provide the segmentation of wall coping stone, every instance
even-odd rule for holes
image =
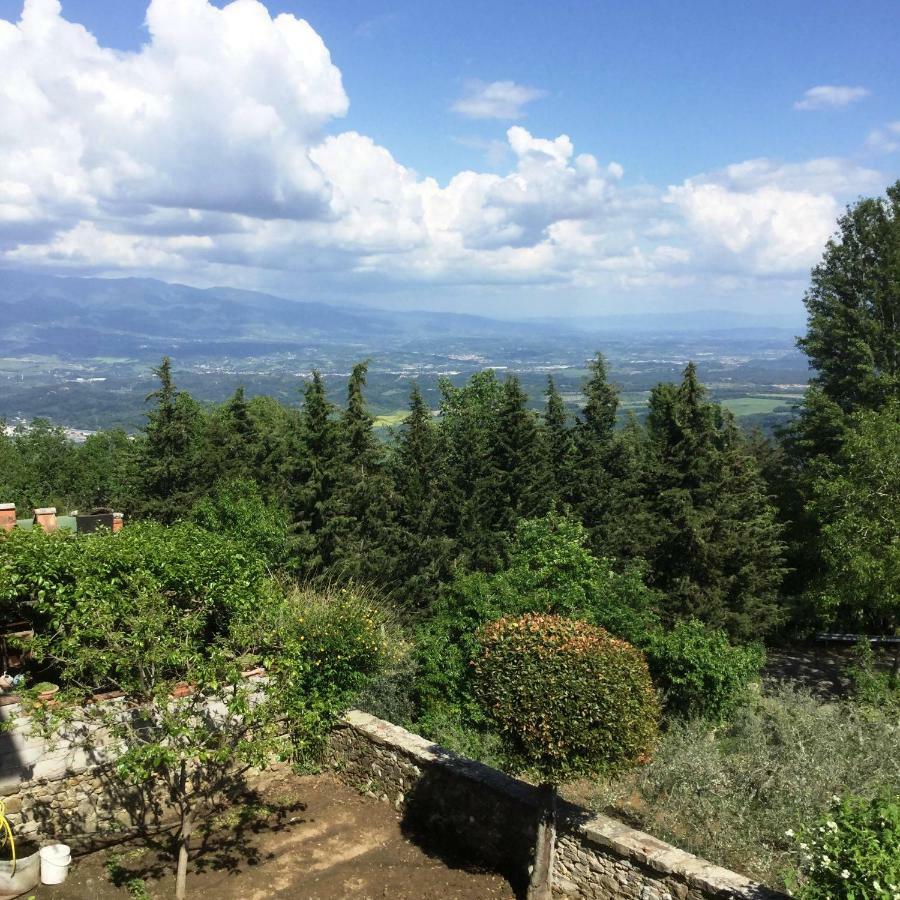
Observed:
[[[561,828],[577,834],[584,842],[606,849],[623,858],[677,879],[707,895],[729,897],[741,900],[775,900],[786,896],[736,873],[682,850],[606,815],[594,813],[572,804],[563,803],[559,806]],[[351,710],[343,718],[343,726],[356,730],[372,742],[401,752],[424,766],[437,766],[452,770],[474,782],[532,806],[539,804],[539,792],[537,788],[482,763],[465,758],[405,729],[359,710]]]

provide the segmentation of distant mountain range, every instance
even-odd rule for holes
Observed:
[[[220,287],[201,289],[144,278],[96,278],[62,277],[0,269],[0,336],[4,356],[35,354],[68,357],[114,356],[149,357],[164,352],[215,347],[223,353],[270,352],[308,344],[364,347],[394,345],[424,338],[531,339],[564,334],[741,330],[800,330],[803,322],[722,311],[509,321],[447,312],[395,311],[285,299],[264,293]]]

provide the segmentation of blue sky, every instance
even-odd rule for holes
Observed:
[[[34,12],[27,27],[20,0],[0,0],[10,52],[0,57],[18,76],[0,103],[0,148],[20,154],[20,164],[0,176],[11,195],[0,211],[0,258],[4,265],[105,274],[138,273],[201,284],[226,283],[327,300],[485,311],[506,315],[716,307],[792,312],[840,208],[861,194],[877,194],[900,174],[900,5],[895,2],[688,3],[366,2],[243,0],[210,8],[205,0],[153,0],[93,0],[30,0]],[[62,122],[79,147],[77,158],[57,143],[50,122]],[[228,117],[245,102],[266,113],[258,127],[244,129],[248,116]],[[149,131],[133,116],[136,92],[157,123]],[[192,65],[199,60],[216,71],[226,98]],[[194,112],[209,142],[183,136]],[[300,18],[310,26],[301,38],[285,40]],[[204,124],[204,115],[220,102],[229,106]],[[113,125],[117,108],[126,121],[121,135]],[[59,203],[59,173],[71,195]],[[22,126],[4,134],[3,120]]]

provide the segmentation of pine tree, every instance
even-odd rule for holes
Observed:
[[[315,370],[304,392],[304,402],[294,431],[286,436],[286,451],[283,477],[286,485],[286,504],[291,517],[292,569],[306,576],[321,575],[331,562],[332,550],[324,530],[327,509],[339,478],[341,465],[338,428],[333,404],[328,400],[321,374]]]
[[[155,405],[149,413],[142,450],[140,494],[139,502],[142,513],[166,523],[186,514],[203,487],[198,481],[197,474],[200,469],[202,430],[202,415],[198,405],[188,393],[177,389],[173,378],[170,359],[167,355],[152,372],[159,380],[159,388],[147,396],[147,402],[154,401]]]
[[[603,524],[606,518],[611,490],[611,479],[608,467],[610,451],[613,443],[618,405],[617,389],[608,382],[606,364],[603,355],[599,353],[589,365],[591,374],[584,387],[585,403],[574,431],[575,457],[575,475],[573,481],[572,500],[578,515],[591,536],[592,547],[603,543]]]
[[[323,506],[323,544],[327,549],[325,560],[335,574],[343,578],[385,583],[393,579],[394,509],[393,486],[387,473],[385,450],[373,431],[374,419],[369,412],[363,395],[367,374],[367,363],[359,363],[353,367],[348,383],[347,407],[339,423],[338,435],[340,443],[340,477],[336,480],[335,489]]]
[[[397,544],[395,560],[399,597],[404,604],[417,609],[426,609],[434,599],[440,583],[448,578],[450,563],[453,557],[454,543],[446,534],[444,499],[445,468],[438,429],[417,385],[411,391],[409,410],[391,456],[391,470],[397,502]]]
[[[552,503],[552,487],[547,460],[547,449],[538,416],[527,408],[527,397],[517,377],[511,376],[504,382],[492,455],[493,480],[492,485],[495,494],[491,501],[493,505],[493,527],[504,535],[512,535],[519,520],[538,517],[547,512]]]
[[[544,418],[550,479],[553,486],[553,498],[560,504],[566,505],[572,501],[573,493],[574,442],[569,416],[562,398],[551,375],[548,380]]]
[[[758,469],[730,415],[708,401],[692,362],[686,369],[680,386],[660,385],[651,393],[648,427],[651,454],[649,472],[648,497],[655,539],[650,554],[652,584],[662,592],[668,619],[692,616],[744,638],[762,636],[780,621],[777,592],[783,570],[780,530]]]

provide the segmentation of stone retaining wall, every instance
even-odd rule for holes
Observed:
[[[362,712],[351,711],[333,735],[331,745],[332,763],[342,779],[403,811],[405,828],[430,841],[454,848],[465,858],[478,860],[520,879],[526,870],[534,838],[538,797],[537,789],[489,767],[448,752],[421,737]],[[566,804],[561,807],[555,892],[561,898],[652,900],[702,900],[706,898],[733,898],[737,900],[773,900],[784,897],[745,878],[678,849],[608,817]]]

